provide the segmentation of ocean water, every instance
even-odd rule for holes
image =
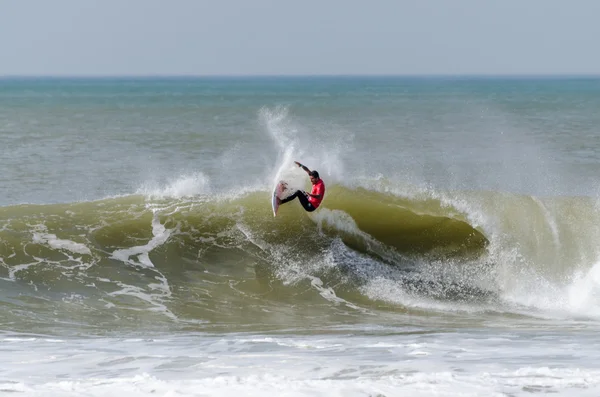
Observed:
[[[564,396],[598,396],[600,386],[600,78],[470,77],[226,77],[222,78],[98,78],[94,79],[0,78],[0,153],[0,395],[47,396],[400,396],[525,396],[548,393]],[[294,159],[319,171],[326,185],[326,196],[319,210],[306,214],[297,201],[288,203],[273,217],[270,201],[274,183],[283,179],[296,188],[310,189],[307,175],[293,164]]]

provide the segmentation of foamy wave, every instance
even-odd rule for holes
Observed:
[[[74,242],[70,240],[60,239],[54,234],[44,233],[34,233],[33,238],[33,242],[43,244],[48,244],[51,248],[59,250],[65,250],[74,253],[84,255],[91,255],[91,252],[89,248],[83,244]]]
[[[243,370],[220,357],[214,365],[223,373],[218,375],[209,370],[210,375],[192,379],[183,379],[160,376],[151,368],[144,368],[150,372],[110,378],[103,377],[56,380],[50,380],[42,378],[42,382],[29,379],[0,383],[1,390],[32,395],[48,394],[66,396],[77,395],[102,396],[114,394],[126,394],[138,396],[169,395],[195,395],[200,391],[207,395],[216,396],[242,395],[247,396],[283,395],[292,397],[309,396],[386,396],[397,395],[398,390],[417,396],[493,395],[514,390],[513,394],[542,392],[563,395],[596,395],[600,384],[600,374],[598,370],[543,367],[524,367],[513,369],[476,371],[470,370],[465,373],[445,369],[443,365],[418,366],[418,370],[404,371],[392,364],[376,366],[389,370],[384,374],[376,372],[373,365],[364,365],[365,369],[356,368],[352,365],[343,369],[329,365],[312,366],[302,357],[288,357],[295,365],[278,363],[276,371],[271,362],[259,365],[263,372]],[[321,365],[323,356],[311,351]],[[427,357],[427,352],[416,351],[411,354]],[[270,355],[262,353],[267,359],[276,360]]]
[[[207,176],[200,172],[189,175],[183,175],[165,185],[159,185],[151,183],[146,184],[139,189],[135,193],[154,198],[177,198],[190,197],[203,194],[207,194],[211,191],[210,180]]]
[[[115,250],[110,257],[129,264],[152,268],[155,267],[149,257],[149,253],[155,248],[164,244],[168,239],[172,232],[172,230],[164,228],[166,227],[160,223],[157,213],[155,211],[152,221],[152,230],[153,238],[146,244],[142,246],[136,246],[124,249]],[[138,260],[137,263],[131,260],[131,256],[137,256]]]

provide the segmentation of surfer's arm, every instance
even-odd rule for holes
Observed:
[[[309,193],[307,193],[308,197],[312,197],[318,200],[322,200],[324,196],[325,191],[324,190],[324,186],[321,182],[320,184],[314,185],[312,191]]]
[[[294,163],[304,170],[308,175],[311,171],[311,170],[307,168],[307,167],[300,163],[296,161]]]

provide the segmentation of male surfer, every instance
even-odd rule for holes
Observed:
[[[294,194],[284,199],[279,199],[279,204],[283,204],[295,199],[298,198],[301,204],[307,212],[311,212],[317,209],[322,201],[325,193],[325,186],[323,180],[319,178],[319,173],[315,170],[312,171],[300,163],[296,161],[294,163],[303,169],[309,175],[312,186],[311,194],[301,190],[297,190]]]

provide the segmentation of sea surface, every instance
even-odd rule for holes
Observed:
[[[533,395],[600,396],[600,77],[342,77],[103,78],[1,78],[0,87],[0,395],[21,396],[528,396]],[[307,214],[297,201],[286,203],[274,218],[270,200],[275,183],[284,179],[292,189],[311,189],[308,177],[293,161],[319,171],[327,190],[320,209]]]

